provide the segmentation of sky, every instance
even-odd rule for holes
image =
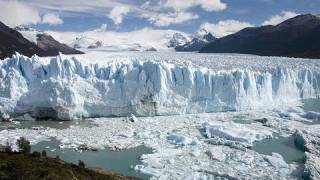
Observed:
[[[307,13],[320,14],[320,0],[0,0],[0,20],[6,24],[12,27],[19,25],[31,27],[41,30],[82,32],[95,29],[99,27],[109,31],[124,32],[128,32],[146,28],[166,30],[171,29],[189,33],[193,33],[201,29],[206,29],[210,31],[217,37],[221,37],[247,27],[265,25],[274,25],[294,16]]]

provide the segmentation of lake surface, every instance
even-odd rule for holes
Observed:
[[[117,173],[142,179],[149,179],[150,176],[137,172],[132,168],[136,165],[141,164],[139,157],[143,154],[148,154],[152,153],[152,149],[142,146],[137,147],[121,151],[102,150],[96,151],[87,151],[79,152],[72,149],[65,148],[61,149],[59,148],[60,142],[54,139],[50,141],[43,141],[37,144],[32,146],[32,151],[37,151],[41,152],[44,150],[46,150],[48,156],[54,158],[58,155],[62,160],[76,164],[78,164],[78,160],[82,160],[87,166],[107,169]],[[66,129],[72,126],[89,127],[97,126],[93,121],[89,119],[84,120],[62,121],[24,121],[12,123],[4,122],[0,122],[0,130],[7,129],[26,129],[47,128],[47,127],[59,129]]]
[[[83,127],[98,126],[89,119],[84,119],[86,120],[82,120],[62,121],[45,120],[29,121],[15,121],[14,123],[8,122],[0,122],[0,130],[9,129],[23,129],[42,128],[46,128],[46,127],[58,129],[66,129],[70,127],[71,126],[78,126]]]
[[[73,149],[66,149],[68,148],[60,149],[59,146],[60,142],[54,139],[50,141],[44,141],[32,146],[32,151],[37,151],[41,152],[46,149],[47,156],[55,158],[58,155],[62,160],[76,164],[78,164],[79,160],[83,161],[87,167],[95,167],[107,169],[112,171],[118,173],[125,175],[139,178],[144,179],[149,179],[150,176],[137,172],[132,168],[136,165],[141,164],[139,157],[143,154],[148,154],[152,153],[152,149],[142,146],[136,147],[121,151],[100,150],[98,151],[88,151],[78,152]]]
[[[294,142],[294,138],[291,136],[289,137],[275,136],[275,138],[269,139],[265,139],[254,143],[252,149],[257,152],[263,154],[267,155],[271,155],[273,151],[274,152],[280,154],[286,162],[290,164],[291,163],[295,162],[300,163],[298,164],[303,163],[305,157],[305,153],[296,146],[295,146]]]
[[[306,99],[302,100],[303,106],[302,104],[302,109],[305,111],[311,111],[320,112],[320,98],[316,99]]]

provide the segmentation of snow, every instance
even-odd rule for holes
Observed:
[[[174,41],[174,43],[181,44],[189,40],[190,40],[189,35],[183,32],[172,30],[159,30],[148,28],[141,29],[129,32],[103,31],[99,30],[95,30],[83,32],[61,32],[49,31],[45,32],[52,36],[60,42],[67,44],[72,47],[76,47],[81,49],[83,51],[88,51],[87,47],[98,41],[102,41],[103,46],[97,49],[103,51],[107,51],[111,52],[116,51],[143,51],[147,49],[154,48],[158,50],[165,51],[169,50],[168,46],[172,43],[169,41]]]
[[[315,98],[320,96],[320,84],[318,80],[320,76],[319,61],[296,59],[249,56],[202,55],[189,53],[136,53],[110,54],[92,53],[87,55],[69,56],[62,55],[50,58],[26,57],[18,55],[0,62],[0,101],[1,111],[15,117],[28,113],[35,118],[54,118],[66,120],[78,118],[89,117],[126,116],[132,114],[139,116],[170,115],[180,114],[258,109],[264,109],[289,106],[303,98]],[[233,69],[232,63],[242,64]],[[229,69],[224,69],[227,65]]]
[[[34,29],[22,29],[17,31],[21,34],[22,34],[22,36],[31,42],[34,42],[32,43],[37,44],[37,34],[43,33],[44,32],[37,31]]]

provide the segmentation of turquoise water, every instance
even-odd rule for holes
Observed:
[[[20,121],[15,124],[11,122],[0,122],[0,130],[7,129],[30,129],[34,127],[42,127],[46,128],[46,127],[58,129],[66,129],[72,126],[89,127],[96,126],[91,120],[87,119],[86,120],[82,120],[62,121],[53,121],[47,120],[27,121]]]
[[[302,104],[302,109],[305,111],[311,111],[320,112],[320,100],[319,98],[317,99],[306,99],[302,100],[303,106]]]
[[[302,106],[299,106],[306,112],[310,111],[319,112],[320,114],[320,99],[305,99],[303,100],[302,101]],[[320,124],[320,121],[318,120],[312,120],[309,122],[302,122],[309,125]]]
[[[78,152],[71,149],[59,149],[59,141],[55,140],[50,141],[44,141],[32,146],[32,151],[37,151],[41,152],[46,149],[47,156],[51,157],[55,157],[58,155],[62,160],[76,164],[78,164],[78,161],[81,160],[85,163],[87,167],[96,167],[101,168],[108,169],[114,172],[133,177],[144,179],[149,179],[150,176],[140,173],[136,171],[132,168],[136,165],[141,164],[141,161],[139,161],[139,157],[143,154],[150,154],[152,151],[152,149],[142,146],[121,151],[112,151],[108,150],[90,151]]]
[[[44,150],[46,150],[48,157],[56,157],[58,154],[61,160],[77,164],[79,160],[82,160],[87,166],[108,169],[114,172],[125,175],[135,177],[142,179],[149,179],[150,176],[140,173],[136,171],[132,168],[136,165],[141,164],[139,157],[143,154],[148,154],[152,153],[152,149],[142,146],[121,151],[112,151],[108,150],[90,151],[78,152],[71,149],[60,149],[59,146],[60,142],[54,139],[50,141],[44,141],[32,146],[32,151],[37,151],[41,152]],[[7,122],[0,122],[0,130],[7,129],[23,129],[21,128],[29,129],[42,127],[45,128],[47,127],[59,129],[65,129],[71,126],[90,127],[97,126],[94,122],[89,119],[84,120],[62,121],[22,121],[16,124],[11,123]]]
[[[241,124],[249,124],[254,123],[254,120],[248,118],[248,116],[244,115],[235,115],[237,116],[233,116],[232,119],[233,122]]]
[[[261,154],[270,155],[274,152],[280,154],[288,164],[295,162],[299,163],[303,163],[305,156],[304,151],[300,150],[299,148],[295,146],[294,142],[294,138],[292,136],[288,137],[283,137],[279,136],[271,139],[265,139],[254,143],[252,149],[257,152]]]

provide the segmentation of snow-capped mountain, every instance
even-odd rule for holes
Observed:
[[[58,42],[49,35],[42,32],[36,31],[35,29],[20,27],[13,29],[0,22],[0,59],[3,59],[7,57],[11,57],[16,51],[27,56],[37,55],[40,56],[55,56],[59,54],[59,52],[66,54],[78,54],[83,53]]]
[[[173,48],[184,45],[185,44],[189,42],[190,42],[190,37],[184,34],[180,33],[174,33],[168,43],[168,47],[170,48],[174,47]]]
[[[43,31],[39,31],[35,29],[26,27],[19,26],[14,28],[17,31],[25,38],[29,40],[31,42],[35,44],[40,48],[46,51],[50,56],[58,55],[59,53],[60,52],[64,54],[81,54],[82,52],[68,46],[57,41],[51,36],[45,32]]]
[[[189,34],[173,30],[159,30],[148,28],[138,30],[129,32],[123,32],[109,31],[105,28],[97,28],[99,29],[83,32],[47,32],[55,38],[64,43],[72,47],[79,49],[83,51],[90,51],[94,49],[101,51],[144,51],[152,49],[152,50],[163,51],[174,50],[175,47],[186,43],[191,40]]]
[[[187,41],[187,42],[181,45],[175,47],[175,50],[178,51],[182,52],[185,51],[198,51],[206,45],[216,40],[216,39],[211,33],[204,29],[200,29],[192,39],[191,41]]]

